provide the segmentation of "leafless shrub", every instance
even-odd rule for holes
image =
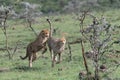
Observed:
[[[9,59],[11,59],[15,53],[17,49],[17,44],[16,47],[13,52],[13,55],[10,51],[8,45],[8,38],[6,26],[6,22],[8,17],[8,15],[10,11],[9,7],[7,7],[1,6],[0,9],[0,15],[1,13],[0,18],[0,26],[5,36],[5,45],[7,53],[8,53]]]
[[[80,29],[83,39],[84,37],[87,41],[88,40],[89,43],[91,47],[90,46],[92,53],[91,52],[87,52],[86,55],[88,57],[92,58],[92,61],[94,65],[94,76],[95,80],[100,80],[99,69],[100,68],[102,68],[103,71],[103,64],[101,67],[100,64],[100,60],[101,62],[103,58],[105,53],[108,52],[109,52],[110,48],[112,48],[113,43],[114,41],[112,40],[113,36],[112,37],[113,26],[112,28],[111,24],[107,23],[107,22],[103,16],[101,19],[100,19],[97,18],[93,15],[87,12],[90,12],[88,11],[84,11],[81,16],[79,20],[80,20]],[[83,26],[86,16],[90,16],[93,20],[91,25],[87,28],[85,29]],[[85,54],[84,52],[83,56]],[[110,71],[109,69],[108,73]]]

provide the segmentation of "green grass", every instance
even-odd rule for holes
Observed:
[[[30,29],[30,28],[25,26],[23,22],[22,24],[19,20],[17,21],[16,22],[11,20],[12,21],[8,21],[8,24],[10,24],[10,27],[7,28],[8,38],[9,39],[8,41],[9,47],[12,49],[9,51],[13,52],[15,45],[16,47],[16,43],[19,39],[20,43],[19,41],[17,52],[14,55],[12,60],[10,60],[9,61],[7,52],[4,50],[0,50],[0,69],[3,68],[9,68],[10,70],[4,72],[0,72],[0,80],[78,80],[78,75],[80,71],[85,70],[83,63],[83,59],[81,53],[81,48],[80,44],[75,44],[71,46],[72,50],[72,61],[69,62],[68,51],[69,50],[65,50],[62,56],[63,56],[63,59],[61,63],[59,64],[55,64],[55,68],[51,68],[51,61],[49,52],[48,50],[46,54],[45,52],[46,59],[44,58],[40,58],[34,62],[33,63],[33,68],[30,69],[28,66],[28,60],[22,60],[18,57],[21,55],[21,56],[25,56],[25,49],[28,44],[29,43],[35,39],[35,35],[34,34]],[[67,36],[67,40],[70,41],[77,39],[75,38],[80,38],[81,36],[79,32],[79,22],[76,15],[72,14],[73,15],[66,15],[50,16],[51,21],[53,26],[56,28],[58,27],[59,29],[58,33],[55,35],[53,36],[57,37],[61,36],[62,33],[69,33],[65,36]],[[108,11],[104,12],[104,14],[109,22],[113,25],[120,25],[120,16],[119,14],[120,10],[110,10],[112,11]],[[39,34],[40,31],[45,28],[49,28],[49,26],[47,22],[45,17],[40,17],[42,18],[38,19],[38,23],[32,25],[36,32]],[[0,48],[5,48],[5,37],[1,29],[0,31]],[[108,75],[112,78],[120,78],[119,73],[120,75],[120,68],[119,68],[111,74]],[[91,62],[92,61],[88,59],[88,64],[91,72],[92,70],[93,72],[93,66]],[[94,12],[95,15],[99,17],[103,14],[102,12]],[[85,23],[85,27],[88,24],[90,24],[91,19],[88,16],[87,22]],[[114,47],[115,49],[120,50],[120,48],[119,44],[115,44]],[[86,51],[90,49],[90,47],[87,42],[86,44],[85,51]],[[119,38],[120,30],[116,30],[118,31],[117,36],[115,33],[115,38]],[[57,22],[56,22],[53,20],[57,18],[59,18],[62,20]],[[109,64],[112,60],[110,57],[108,60],[108,62]],[[120,56],[119,58],[115,58],[115,60],[120,60]],[[15,29],[13,30],[12,28],[14,27]],[[39,56],[41,55],[39,51]],[[103,74],[105,73],[100,73]]]

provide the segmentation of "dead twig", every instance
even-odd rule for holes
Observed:
[[[29,26],[36,36],[38,36],[38,35],[32,26],[32,23],[28,18],[27,21],[29,25]]]

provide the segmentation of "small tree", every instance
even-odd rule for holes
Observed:
[[[9,45],[8,46],[8,41],[7,28],[6,30],[7,27],[6,22],[8,18],[9,12],[10,12],[9,7],[4,7],[3,4],[0,8],[0,26],[5,36],[5,45],[7,53],[8,53],[9,59],[13,59],[12,58],[17,49],[17,44],[16,46],[12,54],[11,52],[10,52],[8,47]]]
[[[100,80],[100,76],[99,73],[103,57],[104,57],[103,55],[108,52],[109,52],[113,44],[112,36],[113,26],[112,28],[111,24],[107,23],[107,22],[103,16],[101,19],[97,19],[94,15],[89,14],[88,11],[84,11],[80,18],[80,30],[83,38],[87,39],[91,47],[90,47],[92,52],[91,57],[92,55],[92,61],[94,65],[94,79],[96,80]],[[93,21],[91,25],[86,28],[85,29],[83,25],[86,17],[87,16],[89,15],[93,20]],[[87,78],[90,80],[92,79]],[[84,52],[83,54],[85,54]]]

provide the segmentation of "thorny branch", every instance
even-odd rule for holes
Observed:
[[[5,14],[4,23],[3,21],[4,24],[3,25],[4,29],[3,29],[6,40],[6,49],[8,53],[9,57],[10,60],[11,58],[11,54],[8,48],[8,38],[6,28],[6,22],[8,15],[9,11],[6,11]]]
[[[27,20],[27,21],[29,25],[29,26],[36,36],[38,36],[38,35],[31,25],[32,25],[32,21],[28,19]]]
[[[86,59],[84,54],[85,52],[84,51],[84,47],[82,41],[81,39],[81,41],[82,52],[83,60],[84,58],[84,63],[87,73],[87,75],[89,75],[89,71]]]
[[[1,23],[4,23],[2,24],[3,28],[1,27],[2,30],[5,36],[5,45],[7,53],[8,53],[9,59],[13,59],[12,58],[15,53],[17,49],[18,44],[17,46],[16,44],[16,48],[14,50],[13,54],[9,51],[8,46],[8,38],[6,26],[6,22],[8,17],[9,11],[10,10],[3,9],[5,10],[0,12],[2,13],[1,17],[2,15],[1,20],[2,18]],[[2,5],[2,7],[3,7],[3,6]],[[3,18],[3,16],[4,16],[4,17]],[[12,55],[11,56],[11,54],[12,54]]]
[[[80,29],[83,36],[88,40],[88,37],[87,36],[83,34],[84,29],[83,28],[84,21],[88,12],[89,11],[84,11],[79,20],[80,20]]]
[[[88,40],[88,37],[83,34],[83,26],[86,15],[88,12],[89,11],[84,11],[80,19],[80,29],[83,36]],[[86,59],[84,53],[84,49],[83,44],[81,39],[81,41],[82,52],[82,56],[84,60],[84,64],[87,74],[87,79],[89,80],[89,71]]]

